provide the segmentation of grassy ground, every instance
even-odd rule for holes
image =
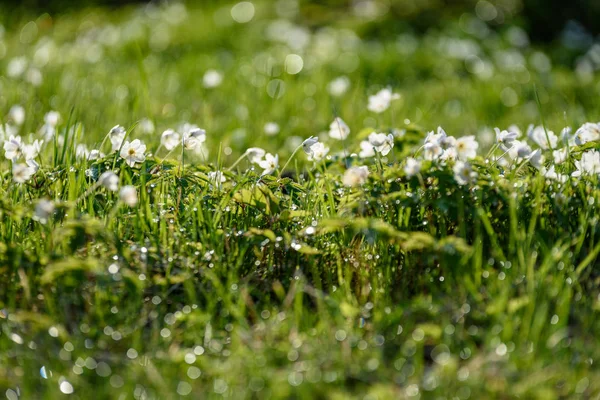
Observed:
[[[597,137],[582,141],[575,133],[584,122],[598,120],[600,80],[587,68],[594,58],[587,53],[577,64],[564,60],[562,48],[539,49],[525,42],[522,31],[509,24],[491,29],[471,11],[423,34],[377,31],[378,18],[312,6],[297,15],[292,2],[257,2],[251,22],[241,23],[251,11],[220,4],[82,11],[53,18],[46,14],[17,22],[8,18],[0,44],[0,111],[6,156],[0,163],[0,390],[8,398],[249,398],[459,398],[597,398],[600,393],[598,255],[600,248]],[[425,142],[447,155],[460,146],[426,136],[440,125],[451,136],[476,135],[478,156],[459,152],[459,160],[435,158]],[[117,124],[124,126],[125,142],[140,138],[146,145],[144,161],[128,165],[107,134]],[[185,121],[207,130],[204,143],[194,151],[160,142],[163,130],[189,131]],[[44,138],[34,171],[25,168],[26,155],[10,154],[10,135],[20,135],[26,144]],[[493,127],[506,128],[532,147],[516,156],[497,143]],[[368,109],[369,96],[388,86],[401,96],[380,114]],[[256,146],[280,158],[272,172],[239,156]],[[314,135],[330,149],[326,158],[312,162],[299,145]],[[360,149],[374,151],[373,131],[392,135],[391,143],[365,159],[358,156]],[[341,117],[352,131],[343,141],[328,135],[334,117]],[[347,92],[332,94],[331,82],[344,75]],[[118,190],[99,177],[108,170],[118,175]],[[571,133],[545,147],[546,140],[567,126]],[[121,192],[124,186],[134,186],[134,196]],[[566,148],[563,162],[552,152]],[[528,125],[544,126],[529,136]],[[406,168],[415,158],[421,170]],[[47,112],[59,111],[57,123]]]

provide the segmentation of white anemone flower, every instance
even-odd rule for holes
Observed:
[[[363,185],[366,181],[369,175],[369,171],[367,166],[356,166],[352,167],[345,171],[342,181],[345,186],[353,187]]]
[[[375,150],[373,146],[368,140],[365,140],[360,142],[360,147],[361,149],[359,153],[359,157],[362,158],[367,158],[374,157],[375,155]]]
[[[166,150],[170,151],[177,147],[179,143],[180,139],[180,134],[171,129],[168,129],[163,132],[161,136],[161,145],[166,148]]]
[[[126,185],[128,186],[123,186],[119,192],[119,196],[120,200],[128,206],[130,207],[134,207],[137,205],[138,201],[137,191],[136,191],[135,187],[134,187],[130,185]]]
[[[391,101],[399,99],[400,95],[392,92],[390,88],[382,89],[374,95],[369,96],[368,101],[368,110],[376,113],[381,113],[385,111],[390,107]]]
[[[585,123],[576,131],[575,136],[575,143],[578,145],[582,145],[592,141],[596,141],[600,140],[600,123]]]
[[[146,145],[138,139],[136,139],[131,142],[127,141],[122,145],[120,155],[126,162],[130,167],[134,167],[136,163],[141,163],[146,160],[145,153],[146,149]]]
[[[126,132],[125,128],[119,125],[115,125],[109,132],[109,137],[111,142],[112,148],[111,152],[117,151],[121,148],[121,144],[122,145],[126,135]]]
[[[76,147],[76,152],[75,150],[76,158],[79,159],[83,159],[87,160],[89,156],[89,151],[86,145],[84,144],[78,144]]]
[[[345,140],[350,133],[350,129],[346,123],[340,118],[336,117],[329,127],[329,136],[334,139],[339,140]]]
[[[49,111],[49,112],[45,114],[44,119],[45,124],[52,127],[56,127],[60,121],[61,116],[59,112],[55,111]]]
[[[36,205],[34,214],[33,219],[40,222],[40,223],[45,224],[53,213],[55,209],[55,205],[53,201],[48,200],[44,199],[40,199]]]
[[[456,140],[456,143],[454,147],[456,150],[458,159],[464,161],[475,158],[477,154],[477,150],[480,144],[476,141],[475,136],[470,135],[462,137]]]
[[[423,155],[426,160],[434,161],[437,160],[443,155],[444,151],[440,145],[438,143],[434,142],[429,142],[424,145],[423,150]]]
[[[152,120],[151,120],[147,118],[142,118],[139,122],[138,126],[140,130],[141,133],[146,134],[151,134],[155,132],[155,126]]]
[[[425,144],[430,143],[438,144],[441,148],[443,144],[448,143],[447,140],[448,136],[444,129],[441,126],[437,128],[437,134],[432,131],[428,132],[424,142]],[[443,146],[446,147],[448,146]]]
[[[10,108],[9,113],[9,117],[15,124],[19,126],[23,124],[25,119],[25,108],[20,105],[14,105]]]
[[[33,168],[27,164],[13,164],[12,172],[13,176],[13,181],[17,183],[24,183],[31,179],[31,177],[36,173],[35,168]]]
[[[264,126],[264,130],[265,134],[269,136],[273,136],[279,133],[280,129],[279,125],[277,123],[273,122],[267,122]]]
[[[406,164],[404,168],[404,171],[407,177],[410,178],[417,175],[420,172],[421,168],[421,162],[411,157],[410,157],[406,159]]]
[[[183,137],[182,141],[183,145],[186,150],[196,150],[202,146],[206,139],[206,130],[193,126],[188,130],[184,130]]]
[[[513,142],[517,139],[518,135],[518,133],[514,131],[504,130],[501,131],[499,128],[494,128],[496,135],[496,143],[497,143],[508,148],[512,146]]]
[[[5,141],[3,147],[5,151],[5,157],[9,160],[16,160],[20,158],[23,154],[23,144],[21,136],[13,136],[11,135],[8,140]]]
[[[92,149],[89,153],[87,159],[91,161],[93,160],[97,160],[104,157],[106,155],[100,151],[96,149]]]
[[[339,76],[327,84],[327,89],[330,94],[335,97],[340,97],[344,95],[348,90],[350,86],[350,79],[346,76]]]
[[[260,175],[266,175],[270,174],[277,169],[279,160],[279,156],[276,154],[274,157],[271,153],[267,153],[264,159],[259,162],[259,166],[263,169],[263,173]]]
[[[477,173],[472,170],[471,165],[467,162],[459,161],[453,166],[454,177],[459,185],[466,185],[475,182],[477,177]]]
[[[564,183],[568,180],[568,176],[563,174],[557,173],[555,170],[555,166],[553,165],[547,170],[542,172],[545,177],[552,180],[556,181],[560,183]]]
[[[313,145],[317,143],[319,139],[317,137],[311,136],[309,138],[303,141],[302,146],[303,150],[306,154],[310,156],[312,154],[312,150],[311,149]]]
[[[600,153],[596,150],[591,150],[585,152],[581,154],[581,159],[575,161],[575,165],[577,170],[572,173],[572,176],[577,177],[584,175],[600,174]]]
[[[541,126],[535,127],[530,127],[528,131],[527,136],[539,146],[543,150],[553,149],[557,147],[558,137],[552,131],[548,130]]]
[[[118,190],[119,178],[114,172],[110,171],[105,171],[107,172],[102,173],[99,178],[98,181],[99,184],[109,190],[115,192]]]
[[[321,142],[317,142],[312,145],[310,149],[311,151],[307,158],[308,158],[309,161],[314,161],[316,162],[321,160],[325,158],[328,153],[329,153],[330,149],[322,143]]]
[[[255,164],[259,164],[263,159],[266,153],[264,149],[256,147],[252,147],[247,149],[245,153],[247,158],[250,163]]]
[[[554,150],[552,153],[555,165],[556,164],[560,164],[566,161],[567,158],[569,153],[567,148],[562,148],[564,149]]]
[[[391,134],[386,135],[385,133],[371,133],[368,138],[369,142],[375,150],[383,156],[386,156],[391,150],[394,146],[394,136]]]

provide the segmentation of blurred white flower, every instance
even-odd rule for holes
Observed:
[[[267,122],[264,126],[264,130],[265,134],[269,136],[273,136],[279,133],[280,129],[279,125],[277,123],[273,122]]]
[[[310,136],[310,137],[303,141],[302,146],[305,153],[310,156],[312,153],[311,147],[318,142],[318,137]]]
[[[179,143],[180,139],[180,135],[172,129],[168,129],[163,132],[161,136],[161,144],[169,151],[170,151],[177,147]]]
[[[367,166],[355,166],[357,167],[352,167],[345,171],[342,181],[345,186],[349,186],[351,187],[363,185],[366,181],[369,175],[369,171]]]
[[[327,88],[328,91],[332,96],[339,97],[346,93],[350,86],[350,81],[348,77],[344,76],[340,76],[328,83]]]
[[[41,85],[43,81],[43,77],[41,72],[39,69],[35,68],[31,68],[26,72],[25,79],[26,81],[37,87]]]
[[[558,142],[558,138],[553,132],[548,130],[541,126],[535,127],[530,127],[528,131],[527,136],[538,145],[541,149],[545,150],[552,149],[556,148]]]
[[[49,112],[45,114],[44,119],[45,124],[52,127],[56,127],[60,121],[60,113],[56,111],[49,111]]]
[[[208,179],[213,183],[219,186],[221,182],[222,183],[226,182],[226,178],[221,171],[210,171],[208,174]]]
[[[440,145],[436,142],[427,142],[423,147],[423,155],[426,160],[434,161],[439,159],[442,155],[444,151]]]
[[[109,132],[109,137],[111,142],[112,148],[111,152],[112,151],[118,151],[121,147],[125,138],[126,134],[126,132],[125,128],[119,125],[115,125]]]
[[[596,141],[600,140],[600,123],[585,123],[576,131],[575,136],[575,143],[578,145],[582,145],[592,141]]]
[[[458,156],[458,152],[456,147],[449,147],[444,150],[439,158],[439,160],[446,162],[453,161],[457,160],[459,158]]]
[[[381,113],[388,109],[392,101],[400,98],[399,94],[392,93],[391,88],[382,89],[374,95],[369,96],[368,101],[368,110],[376,113]]]
[[[18,126],[22,125],[25,119],[25,109],[20,105],[14,105],[10,108],[9,113],[9,119],[13,121]]]
[[[454,147],[456,150],[458,159],[465,161],[476,157],[479,145],[474,136],[470,135],[471,136],[464,136],[457,139]]]
[[[13,164],[12,173],[13,177],[13,181],[17,183],[24,183],[30,179],[35,173],[35,169],[26,164]]]
[[[259,164],[263,159],[266,153],[264,149],[256,147],[252,147],[247,149],[245,153],[247,158],[250,163],[255,164]]]
[[[564,183],[568,180],[568,176],[561,174],[557,173],[555,170],[555,166],[553,165],[546,171],[542,171],[543,174],[546,178],[557,181],[560,183]]]
[[[151,134],[155,132],[155,126],[152,120],[151,120],[147,118],[144,118],[140,120],[138,125],[141,132],[141,133],[146,134]]]
[[[316,162],[321,160],[326,157],[330,149],[320,142],[317,142],[312,145],[310,149],[310,153],[307,157],[309,161],[314,161]]]
[[[568,152],[568,148],[562,148],[564,149],[555,150],[552,152],[554,160],[554,163],[558,165],[559,164],[563,163],[567,158],[569,153]]]
[[[447,147],[447,141],[448,136],[443,128],[441,126],[437,128],[437,134],[432,131],[428,132],[424,142],[425,144],[430,143],[436,144],[440,146],[445,145],[442,147]]]
[[[477,173],[472,170],[471,165],[467,162],[457,161],[453,168],[454,176],[455,179],[459,185],[466,185],[474,182],[477,177]]]
[[[373,146],[368,140],[365,140],[360,142],[360,147],[361,149],[359,153],[359,157],[361,158],[365,158],[374,157],[375,155],[375,150]]]
[[[216,70],[211,69],[206,71],[203,77],[203,83],[204,87],[209,88],[213,88],[217,87],[221,84],[223,80],[223,76],[222,73]]]
[[[55,205],[53,201],[42,199],[36,203],[33,219],[40,222],[40,223],[45,224],[53,213],[55,209]]]
[[[131,142],[127,141],[122,145],[120,155],[126,162],[130,167],[134,167],[136,163],[141,163],[146,160],[145,153],[146,149],[146,145],[138,139],[136,139]]]
[[[274,156],[270,153],[266,153],[264,160],[259,161],[259,166],[264,170],[262,174],[260,175],[267,175],[271,173],[277,169],[278,165],[279,157],[277,154]]]
[[[508,153],[510,158],[514,160],[517,159],[523,159],[528,157],[531,155],[532,151],[531,147],[525,142],[518,140],[514,140],[513,145],[509,148],[504,150]]]
[[[33,175],[34,174],[39,170],[40,166],[35,160],[31,159],[27,160],[26,159],[26,164],[29,166],[32,171]]]
[[[536,149],[538,150],[533,151],[528,158],[531,164],[536,168],[541,169],[545,160],[544,155],[543,157],[542,152],[540,149]]]
[[[105,154],[96,149],[92,149],[88,154],[88,155],[87,159],[90,160],[90,161],[99,159],[104,157],[105,155]]]
[[[9,160],[15,161],[20,158],[23,154],[23,144],[21,136],[13,136],[11,135],[8,140],[5,141],[3,147],[5,151],[5,157]]]
[[[195,126],[191,126],[190,129],[184,131],[183,136],[183,140],[182,140],[184,148],[188,150],[194,150],[199,148],[205,142],[206,138],[206,130],[202,129]]]
[[[117,191],[118,189],[119,178],[114,172],[110,171],[106,171],[99,176],[98,182],[100,185],[111,191]]]
[[[329,127],[329,136],[334,139],[339,140],[345,140],[350,133],[350,129],[346,123],[340,118],[336,117]]]
[[[575,161],[575,165],[577,170],[572,173],[572,176],[577,177],[584,175],[600,174],[600,153],[596,150],[591,150],[585,152],[581,154],[581,159]]]
[[[128,185],[122,187],[119,193],[119,197],[121,201],[130,207],[134,207],[137,205],[138,201],[137,191],[136,191],[135,187]]]
[[[391,134],[386,135],[385,133],[372,133],[368,136],[368,140],[372,147],[383,156],[386,156],[391,150],[394,146],[394,136]]]
[[[407,177],[410,178],[416,175],[420,172],[421,168],[421,162],[411,157],[410,157],[406,159],[406,164],[404,168],[404,171]]]
[[[502,131],[498,128],[494,128],[494,129],[496,133],[496,143],[497,143],[506,147],[511,147],[514,140],[516,140],[518,136],[517,132],[504,130]]]
[[[25,71],[27,67],[28,63],[27,59],[24,57],[16,57],[11,59],[8,63],[7,68],[7,76],[12,78],[16,78],[22,75]]]
[[[83,159],[87,160],[87,159],[89,155],[89,151],[86,145],[84,144],[78,144],[76,147],[76,158],[79,159]]]

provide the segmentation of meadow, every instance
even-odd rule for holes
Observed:
[[[212,398],[375,399],[600,398],[600,225],[600,96],[600,45],[579,48],[582,32],[570,30],[553,43],[532,43],[511,2],[477,1],[473,8],[451,9],[426,30],[408,21],[433,2],[361,1],[350,7],[282,0],[246,2],[166,2],[113,8],[86,8],[57,14],[5,11],[0,19],[0,394],[8,399],[131,399]],[[406,19],[389,18],[396,11]]]

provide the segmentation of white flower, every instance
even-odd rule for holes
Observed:
[[[545,160],[545,159],[540,149],[536,149],[538,150],[533,151],[528,158],[530,163],[536,168],[541,169]]]
[[[137,191],[136,190],[133,186],[128,185],[122,187],[119,193],[119,196],[120,200],[130,207],[134,207],[137,205],[138,201]]]
[[[144,153],[146,150],[146,145],[138,139],[136,139],[131,142],[127,141],[122,145],[120,155],[126,162],[130,167],[134,167],[136,163],[141,163],[145,161],[145,157]]]
[[[270,153],[266,153],[264,160],[259,161],[259,166],[264,170],[262,174],[260,175],[266,175],[271,173],[277,169],[278,165],[279,157],[277,154],[274,156]]]
[[[438,144],[441,148],[443,144],[447,144],[448,142],[448,137],[445,131],[442,127],[438,127],[437,130],[437,134],[432,131],[428,132],[424,142],[425,144],[429,143]],[[443,146],[446,147],[448,146]]]
[[[440,158],[444,152],[442,148],[438,143],[434,142],[429,142],[424,145],[423,150],[424,151],[423,155],[426,160],[434,161]]]
[[[172,149],[176,148],[179,143],[180,139],[180,135],[176,132],[171,129],[168,129],[163,132],[161,136],[161,144],[169,151],[174,150]]]
[[[465,136],[460,138],[456,140],[455,148],[457,152],[458,159],[465,161],[476,157],[479,145],[474,136]]]
[[[209,88],[213,88],[218,86],[222,83],[223,77],[223,76],[219,71],[210,69],[212,70],[207,70],[203,77],[203,83],[204,87]]]
[[[449,147],[444,150],[442,154],[439,158],[439,160],[446,162],[450,161],[454,161],[458,159],[458,152],[456,148],[457,147]]]
[[[344,175],[342,180],[344,185],[353,187],[365,184],[367,178],[369,174],[368,166],[359,166],[357,167],[352,167],[345,171]]]
[[[125,128],[119,125],[115,125],[109,132],[109,136],[112,146],[112,151],[118,151],[121,147],[125,138],[126,134],[126,132]]]
[[[12,173],[14,182],[19,183],[23,183],[29,180],[35,173],[35,169],[26,164],[13,164]]]
[[[34,174],[38,171],[40,166],[39,165],[35,160],[31,159],[30,160],[26,160],[26,163],[32,171],[32,174]]]
[[[205,142],[206,138],[206,130],[202,129],[195,126],[191,126],[191,128],[184,131],[183,138],[183,145],[186,150],[195,150],[199,148]]]
[[[308,139],[304,140],[302,144],[303,150],[306,154],[310,156],[312,153],[311,147],[318,142],[318,138],[313,136],[310,136]]]
[[[79,159],[87,159],[89,155],[89,150],[88,150],[86,145],[84,144],[78,144],[76,147],[76,158]]]
[[[22,125],[25,119],[25,110],[22,106],[18,105],[13,105],[9,111],[9,118],[17,125]]]
[[[346,123],[340,118],[336,117],[329,127],[329,136],[334,139],[339,140],[345,140],[350,133],[350,129]]]
[[[332,96],[339,97],[346,93],[350,86],[350,81],[348,77],[344,76],[340,76],[331,81],[327,86],[327,90]]]
[[[371,133],[368,138],[369,143],[371,144],[374,149],[382,155],[385,156],[389,153],[394,146],[394,136],[391,134],[386,135],[385,133]]]
[[[399,94],[392,93],[391,89],[387,88],[379,90],[375,95],[369,96],[368,101],[368,110],[376,113],[381,113],[388,109],[390,105],[391,101],[396,100],[400,98]]]
[[[317,142],[311,146],[310,151],[311,151],[307,158],[308,158],[309,161],[319,161],[326,157],[330,149],[320,142]]]
[[[92,149],[89,153],[87,159],[90,160],[96,160],[104,157],[105,155],[105,154],[96,149]]]
[[[543,174],[546,178],[557,181],[560,183],[564,183],[568,180],[568,176],[561,174],[557,173],[555,170],[555,166],[553,165],[546,171],[541,170]]]
[[[459,185],[465,185],[471,183],[475,181],[477,177],[477,173],[472,170],[471,165],[467,162],[459,161],[453,166],[454,177]]]
[[[22,75],[25,71],[27,67],[28,62],[25,57],[13,57],[9,62],[7,66],[7,75],[12,78],[16,78]]]
[[[222,183],[226,182],[226,178],[221,171],[211,171],[208,173],[208,177],[211,182],[216,184],[219,185]]]
[[[559,164],[563,163],[567,158],[569,153],[568,152],[568,148],[562,148],[564,149],[555,150],[552,152],[554,160],[554,163],[558,165]]]
[[[279,125],[277,123],[273,122],[267,122],[264,126],[264,130],[265,134],[269,136],[273,136],[279,133],[280,129]]]
[[[512,160],[526,158],[530,156],[532,151],[531,147],[525,142],[518,140],[514,140],[512,145],[509,149],[505,149]]]
[[[359,153],[359,157],[361,158],[365,158],[374,157],[375,155],[375,150],[372,144],[367,140],[363,140],[365,141],[361,141],[360,146],[361,150]]]
[[[527,136],[538,145],[541,149],[546,150],[552,148],[556,148],[558,140],[558,137],[551,131],[547,130],[541,126],[535,127],[530,127],[528,131]]]
[[[575,143],[579,146],[592,141],[596,141],[600,140],[600,123],[585,123],[576,131],[575,136]]]
[[[420,172],[421,168],[421,162],[411,157],[410,157],[406,159],[406,164],[404,168],[404,171],[407,177],[410,178],[416,175]]]
[[[150,134],[154,133],[155,129],[155,127],[153,121],[147,118],[144,118],[140,120],[138,125],[142,134]]]
[[[49,112],[45,114],[44,119],[45,124],[52,127],[56,127],[58,124],[60,120],[60,113],[56,111],[49,111]]]
[[[583,175],[600,174],[600,153],[596,150],[585,151],[581,156],[581,160],[576,160],[575,164],[577,171],[573,172],[571,176],[578,177]]]
[[[99,180],[98,178],[98,183],[107,189],[114,192],[118,190],[119,177],[113,172],[111,171],[106,171],[100,175]]]
[[[23,144],[21,136],[13,136],[11,135],[8,140],[4,142],[5,157],[10,160],[16,160],[23,155]]]
[[[45,224],[53,213],[55,208],[54,202],[44,199],[40,199],[36,205],[33,219],[38,221],[43,224]]]
[[[250,163],[255,164],[259,164],[263,159],[266,153],[264,149],[256,147],[252,147],[247,149],[245,153]]]
[[[514,131],[510,131],[504,130],[502,131],[498,128],[494,128],[494,129],[496,133],[496,142],[499,144],[504,146],[508,148],[508,147],[512,146],[512,143],[517,139],[518,135],[518,133]]]

